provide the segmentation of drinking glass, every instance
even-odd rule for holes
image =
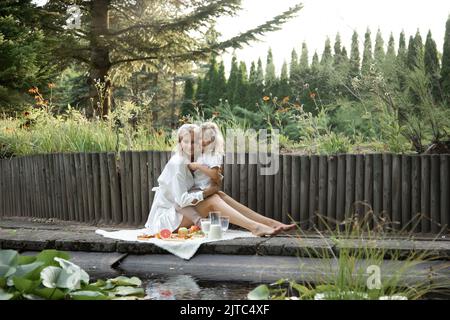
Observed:
[[[210,213],[209,211],[209,216],[211,225],[220,225],[220,212],[218,211],[211,211]]]
[[[220,219],[221,227],[223,232],[226,232],[228,230],[229,224],[229,217],[223,216],[221,216]]]
[[[203,232],[207,235],[209,233],[211,222],[210,224],[210,219],[206,218],[202,218],[204,219],[201,219],[201,228],[202,232]]]

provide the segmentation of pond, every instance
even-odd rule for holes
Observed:
[[[143,286],[148,297],[153,300],[238,300],[247,299],[247,294],[259,284],[245,282],[219,282],[199,280],[189,275],[171,275],[163,276],[160,275],[156,276],[151,276],[143,279]]]

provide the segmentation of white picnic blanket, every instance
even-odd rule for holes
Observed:
[[[137,239],[137,236],[148,232],[149,230],[144,228],[144,229],[109,231],[98,229],[94,232],[105,237],[120,240],[140,242],[147,243],[151,243],[181,258],[188,260],[196,253],[201,244],[210,242],[235,239],[237,238],[257,237],[250,232],[237,230],[228,230],[224,232],[222,238],[218,240],[211,240],[207,238],[198,238],[181,241],[170,241],[154,238],[143,240]]]

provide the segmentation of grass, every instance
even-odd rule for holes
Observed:
[[[445,262],[439,265],[438,269],[429,270],[416,279],[409,278],[417,267],[424,263],[439,260],[439,255],[431,250],[404,250],[383,247],[381,242],[399,237],[414,242],[414,234],[403,229],[395,232],[391,222],[378,219],[374,221],[374,214],[370,211],[363,217],[355,215],[340,224],[331,223],[320,216],[321,223],[326,224],[327,232],[315,231],[325,243],[331,243],[328,248],[316,249],[307,246],[305,256],[312,259],[320,259],[320,266],[315,266],[313,270],[307,270],[308,266],[301,264],[300,269],[304,271],[313,271],[317,275],[317,267],[322,268],[321,276],[309,279],[300,284],[291,279],[282,279],[270,285],[261,285],[248,294],[250,299],[296,299],[305,300],[316,299],[347,300],[378,299],[382,298],[415,300],[424,298],[433,293],[450,295],[450,279],[441,279],[435,282],[433,276],[437,272],[450,268],[450,262]],[[299,244],[307,237],[299,227]],[[419,223],[419,219],[414,219],[415,223]]]

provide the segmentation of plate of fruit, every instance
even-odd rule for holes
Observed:
[[[168,241],[182,241],[205,237],[205,234],[201,231],[200,227],[194,225],[189,228],[183,227],[179,228],[177,232],[172,232],[168,229],[163,229],[158,233],[153,235],[143,234],[138,236],[138,240],[146,240],[154,238],[163,240]]]

